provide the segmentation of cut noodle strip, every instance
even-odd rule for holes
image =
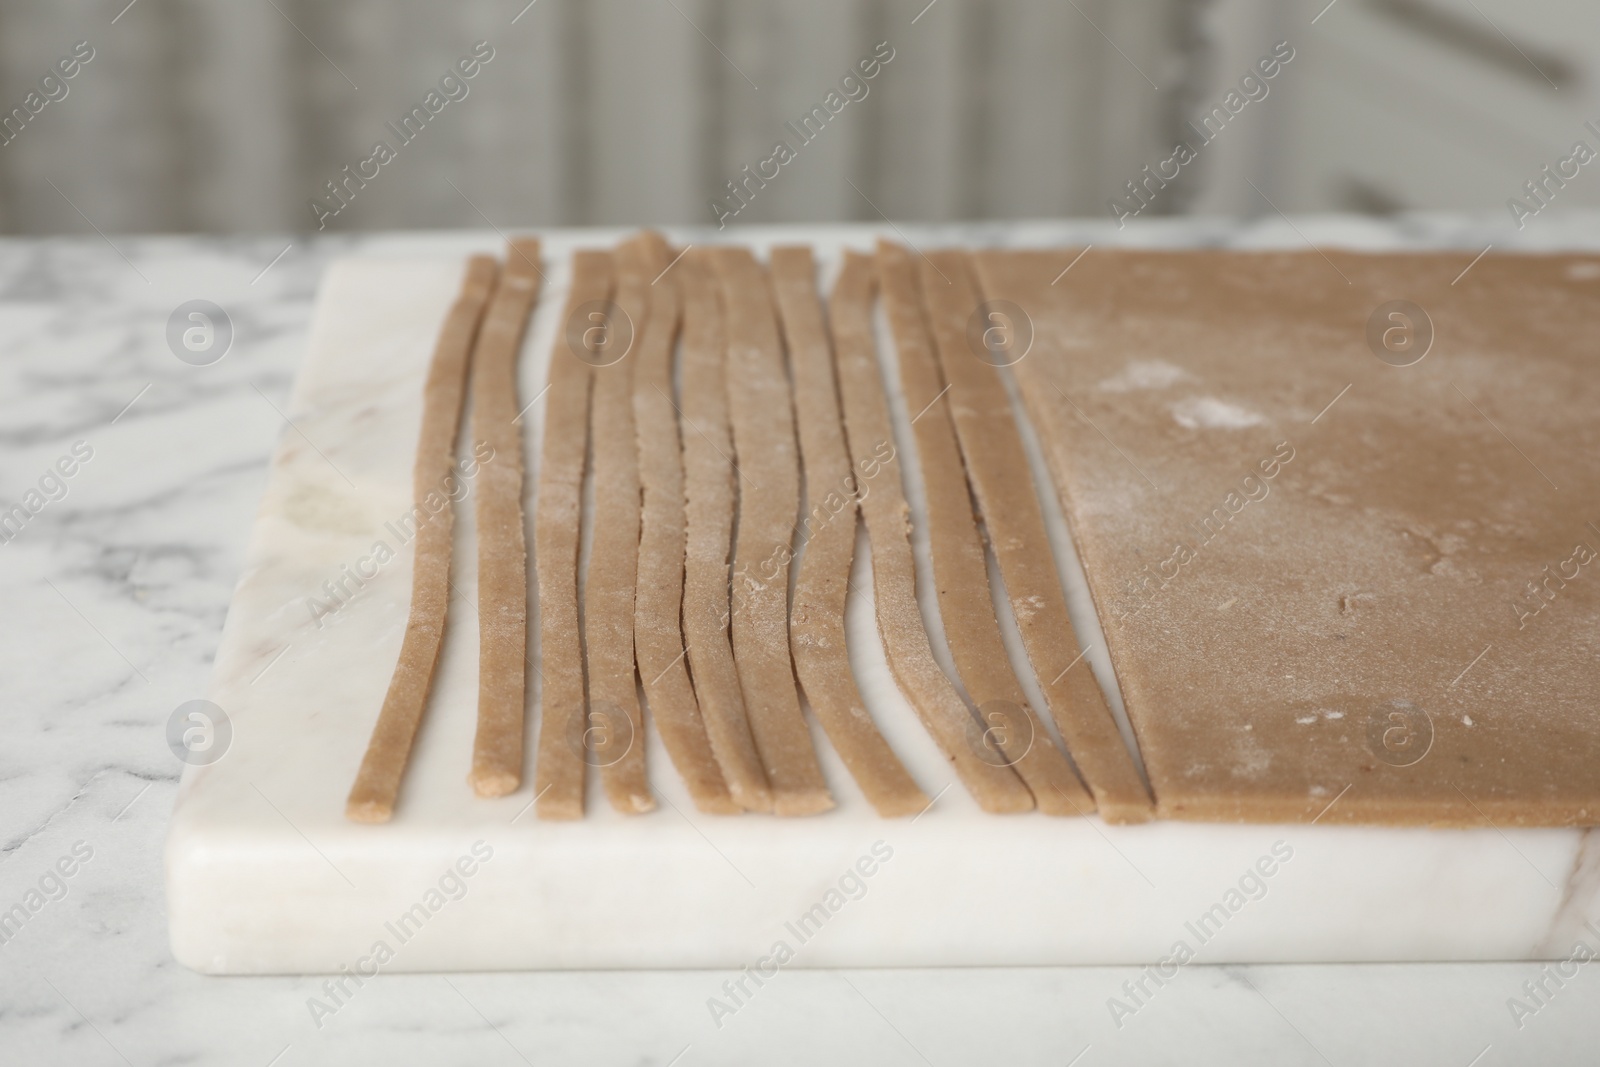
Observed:
[[[999,345],[1020,343],[1019,323],[1009,321],[1010,309],[984,306],[984,317],[974,322],[981,308],[966,252],[933,252],[920,268],[925,308],[948,391],[949,407],[969,480],[987,528],[1021,638],[1057,728],[1094,797],[1099,813],[1110,822],[1144,822],[1153,816],[1153,804],[1102,693],[1082,655],[1069,616],[1023,443],[1000,367],[1027,354],[985,345],[986,336]]]
[[[836,363],[848,442],[857,470],[872,480],[872,490],[860,501],[871,544],[873,581],[878,624],[890,667],[901,690],[976,802],[985,811],[996,813],[1027,811],[1034,808],[1033,796],[1009,766],[980,759],[969,743],[973,721],[966,704],[935,660],[916,596],[914,559],[909,539],[909,510],[900,479],[885,391],[877,362],[872,316],[875,274],[872,258],[848,252],[830,304]]]
[[[453,515],[445,485],[454,475],[454,451],[471,351],[499,269],[493,257],[477,256],[470,259],[459,295],[447,315],[434,349],[423,394],[423,417],[413,475],[416,524],[411,602],[398,661],[367,748],[347,801],[346,817],[361,822],[385,822],[391,818],[414,738],[427,702],[443,634],[448,600]],[[426,503],[430,494],[444,494],[444,506],[431,512]]]
[[[685,296],[682,351],[680,413],[685,474],[686,555],[683,624],[693,685],[711,746],[734,801],[744,810],[770,812],[774,802],[747,717],[730,641],[730,556],[735,507],[735,477],[724,371],[726,348],[721,292],[710,250],[690,250],[674,270],[680,275]]]
[[[799,562],[790,612],[790,644],[797,675],[811,707],[858,785],[881,816],[915,815],[925,809],[929,801],[879,731],[864,704],[853,677],[846,644],[845,611],[856,538],[858,477],[848,452],[841,420],[830,341],[815,283],[815,268],[809,247],[775,249],[771,255],[773,282],[788,351],[794,386],[796,417],[809,510],[801,522],[804,553]]]
[[[652,264],[646,244],[638,237],[622,245],[617,255],[616,306],[628,333],[626,351],[612,353],[595,369],[590,411],[591,450],[593,466],[593,534],[584,586],[583,621],[588,673],[589,713],[586,734],[594,743],[588,757],[599,766],[603,788],[613,808],[627,815],[648,812],[657,806],[647,779],[644,732],[635,676],[634,625],[640,522],[640,486],[633,413],[633,372],[648,313],[647,291]]]
[[[648,289],[649,315],[636,347],[632,400],[636,431],[639,479],[642,490],[634,628],[635,655],[649,708],[670,759],[682,777],[698,810],[727,815],[742,810],[732,797],[713,752],[689,676],[682,621],[685,569],[684,457],[673,390],[673,358],[680,322],[680,300],[676,274],[668,269],[669,251],[659,235],[646,233],[653,280]]]
[[[577,251],[568,301],[550,359],[534,525],[540,612],[541,717],[536,766],[536,812],[540,819],[577,819],[584,811],[586,697],[577,577],[592,371],[591,364],[605,359],[605,345],[612,340],[606,307],[612,288],[612,257],[608,252]]]
[[[524,477],[522,436],[518,418],[516,371],[529,316],[536,301],[542,276],[538,267],[540,248],[537,240],[512,241],[502,275],[480,332],[473,356],[473,446],[490,448],[491,459],[481,466],[476,505],[476,535],[478,543],[479,684],[478,721],[469,780],[478,796],[495,797],[513,793],[521,783],[526,715],[528,582],[522,499]]]
[[[716,256],[726,315],[728,394],[735,455],[742,479],[734,553],[732,632],[735,660],[750,725],[772,790],[774,811],[777,815],[811,815],[834,807],[799,702],[789,648],[788,621],[788,571],[799,498],[799,473],[792,403],[767,275],[747,249],[724,248]]]
[[[1093,800],[1032,710],[1008,659],[991,594],[983,543],[974,522],[973,504],[948,410],[946,390],[927,335],[917,276],[908,253],[901,246],[879,241],[878,266],[908,409],[920,413],[912,420],[926,497],[927,520],[939,610],[956,670],[979,712],[979,730],[972,743],[979,757],[1012,765],[1032,792],[1039,809],[1047,814],[1068,815],[1092,811]]]

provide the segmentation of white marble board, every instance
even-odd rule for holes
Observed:
[[[186,769],[167,844],[168,915],[174,955],[208,974],[590,968],[677,968],[876,967],[1109,963],[1445,960],[1567,958],[1577,937],[1599,945],[1600,840],[1581,830],[1447,830],[1159,823],[1121,828],[1090,819],[983,815],[964,793],[890,680],[864,595],[851,599],[851,655],[870,710],[935,805],[915,821],[877,818],[819,732],[815,733],[838,809],[807,820],[697,814],[652,730],[644,741],[660,808],[645,817],[613,814],[593,781],[587,819],[543,824],[532,815],[532,766],[519,793],[488,802],[466,786],[476,703],[475,573],[470,507],[459,507],[450,623],[435,690],[392,823],[378,827],[347,822],[342,806],[397,656],[409,595],[411,556],[390,526],[408,511],[423,371],[463,262],[453,255],[413,254],[336,260],[323,279],[312,333],[218,652],[209,699],[225,711],[232,737],[221,760]],[[521,364],[522,404],[539,395],[576,247],[610,239],[567,232],[546,243],[544,288]],[[741,232],[756,241],[811,241],[828,277],[842,245],[868,249],[877,231],[835,227]],[[338,611],[318,617],[308,599],[331,603],[322,585],[370,558],[376,541],[399,551]],[[1082,637],[1095,627],[1058,512],[1052,530]],[[536,478],[542,400],[524,416],[529,484]],[[1116,685],[1103,651],[1089,658],[1112,695]],[[870,595],[870,568],[859,558],[854,582]]]

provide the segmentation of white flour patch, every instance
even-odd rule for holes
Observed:
[[[1043,598],[1037,595],[1017,599],[1013,604],[1013,612],[1019,622],[1031,620],[1045,605]]]
[[[1242,407],[1211,397],[1191,397],[1174,404],[1171,409],[1174,419],[1182,426],[1188,429],[1239,429],[1262,424],[1266,421],[1261,415]]]
[[[1252,737],[1239,739],[1233,747],[1234,758],[1233,765],[1229,768],[1233,777],[1254,780],[1259,778],[1270,770],[1273,760],[1272,753]]]
[[[1600,262],[1583,261],[1569,265],[1565,271],[1567,279],[1577,281],[1589,281],[1600,279]]]
[[[1159,360],[1135,360],[1129,362],[1121,372],[1099,383],[1097,387],[1101,391],[1119,393],[1143,390],[1162,389],[1193,377],[1181,367]]]

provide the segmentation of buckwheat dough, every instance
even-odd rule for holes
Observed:
[[[979,256],[984,295],[1017,303],[1033,321],[1034,351],[1014,369],[1063,498],[1161,814],[1182,819],[1487,826],[1600,824],[1600,735],[1593,696],[1600,687],[1600,531],[1600,429],[1593,326],[1600,320],[1600,256],[1518,255],[1459,253],[1367,255],[1343,252],[1135,252],[1092,249],[1053,287],[1076,250]],[[1385,308],[1400,299],[1423,310]]]
[[[584,588],[583,619],[588,671],[589,713],[586,736],[593,741],[591,757],[600,768],[602,784],[612,808],[627,815],[651,811],[657,806],[649,787],[645,763],[645,740],[635,678],[634,623],[640,523],[640,487],[633,412],[633,380],[640,336],[646,328],[652,260],[646,241],[637,237],[623,244],[617,254],[616,304],[630,324],[632,351],[594,368],[590,421],[593,470],[593,534]]]
[[[653,718],[671,760],[683,778],[698,810],[729,815],[743,810],[733,801],[713,753],[689,677],[682,624],[685,554],[684,483],[683,455],[673,392],[673,354],[679,331],[680,303],[676,274],[668,269],[672,257],[660,236],[649,232],[644,238],[654,279],[648,288],[648,317],[637,340],[632,401],[636,427],[638,465],[642,494],[634,640],[637,664]]]
[[[916,273],[906,249],[880,240],[878,251],[879,274],[898,359],[899,373],[913,425],[923,477],[939,609],[956,670],[977,708],[982,729],[975,740],[991,757],[1010,763],[1029,787],[1041,812],[1057,815],[1086,814],[1094,810],[1094,802],[1035,715],[1009,663],[992,600],[983,544],[975,524],[974,507],[947,406],[942,400],[945,389],[928,337]]]
[[[527,561],[522,504],[523,478],[523,443],[517,416],[516,368],[527,323],[539,292],[539,241],[520,238],[510,244],[504,269],[480,330],[473,356],[473,440],[493,448],[493,459],[480,467],[476,500],[476,534],[478,543],[479,709],[470,781],[479,797],[506,796],[520,786],[524,756],[527,660]]]
[[[848,251],[830,302],[830,319],[847,442],[859,476],[870,480],[871,490],[859,501],[870,539],[876,617],[890,667],[899,687],[978,805],[989,813],[1027,812],[1036,806],[1030,792],[1009,766],[980,759],[969,743],[974,721],[965,703],[935,659],[916,597],[914,559],[909,539],[909,509],[902,488],[885,393],[876,358],[872,310],[876,282],[873,258]]]
[[[773,806],[770,788],[750,729],[729,638],[730,606],[729,592],[736,477],[728,418],[725,375],[726,346],[720,288],[710,250],[690,250],[674,269],[682,282],[685,299],[681,362],[681,415],[685,486],[686,554],[683,623],[694,690],[711,745],[734,801],[744,810],[770,812]]]
[[[1010,342],[1027,343],[1003,309],[973,325],[980,304],[964,251],[935,252],[918,264],[924,308],[948,392],[944,401],[951,415],[967,475],[983,517],[1021,637],[1054,721],[1103,818],[1120,823],[1147,821],[1153,814],[1153,803],[1075,637],[1022,441],[997,362],[1027,357],[1024,349],[990,353],[982,343],[985,329],[1008,330]]]
[[[727,349],[726,376],[735,457],[741,477],[732,587],[732,641],[745,707],[772,792],[775,815],[811,815],[834,807],[798,699],[789,647],[788,624],[789,562],[799,499],[799,474],[791,396],[766,272],[745,248],[722,248],[714,257],[723,292]]]
[[[413,476],[415,505],[427,516],[417,523],[410,609],[396,668],[347,803],[346,817],[361,822],[384,822],[390,820],[410,750],[427,701],[443,633],[448,600],[453,510],[449,505],[430,512],[423,504],[430,494],[447,494],[446,485],[454,476],[454,452],[471,352],[499,270],[493,257],[475,256],[469,261],[460,292],[445,319],[432,356],[423,396],[423,415]]]
[[[589,435],[589,409],[592,378],[591,362],[602,358],[593,345],[606,337],[604,323],[592,324],[584,315],[601,304],[611,297],[614,267],[610,253],[588,250],[576,252],[568,300],[550,358],[538,490],[535,506],[535,539],[540,616],[541,710],[536,769],[536,814],[543,819],[577,819],[583,815],[587,705],[577,579],[584,475]]]
[[[846,648],[845,611],[857,526],[857,480],[844,438],[828,334],[815,282],[815,268],[809,247],[774,248],[771,255],[773,285],[793,377],[796,419],[809,509],[800,523],[804,552],[798,565],[790,611],[790,645],[795,668],[806,697],[834,747],[876,811],[887,818],[923,812],[929,802],[873,722],[855,684]]]

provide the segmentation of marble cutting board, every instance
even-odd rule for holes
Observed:
[[[407,512],[424,368],[463,264],[454,257],[339,260],[326,273],[307,353],[221,642],[209,697],[226,718],[224,756],[186,770],[166,849],[168,909],[174,955],[191,968],[217,974],[572,968],[747,968],[768,980],[779,968],[1134,963],[1519,959],[1568,957],[1576,938],[1599,942],[1600,836],[1580,829],[1432,830],[1323,825],[1104,824],[1099,820],[985,816],[974,807],[894,687],[875,635],[863,538],[850,610],[851,654],[870,711],[935,805],[914,820],[879,820],[818,731],[818,748],[840,807],[814,819],[717,818],[696,813],[653,731],[644,740],[660,808],[647,816],[614,815],[592,778],[588,817],[579,823],[542,824],[531,814],[532,784],[503,800],[477,800],[466,783],[476,704],[476,619],[471,507],[458,507],[453,609],[435,688],[393,823],[377,826],[348,823],[342,808],[399,648],[409,595],[411,556],[399,519]],[[520,368],[529,485],[536,477],[544,372],[568,282],[570,250],[608,237],[565,233],[546,242],[546,284]],[[1053,538],[1090,664],[1115,701],[1116,685],[1059,509],[1048,508]],[[843,245],[867,249],[878,233],[864,227],[740,231],[755,243],[811,241],[828,276]],[[908,414],[898,403],[896,432],[909,441]],[[332,599],[324,583],[342,583],[348,598]]]

